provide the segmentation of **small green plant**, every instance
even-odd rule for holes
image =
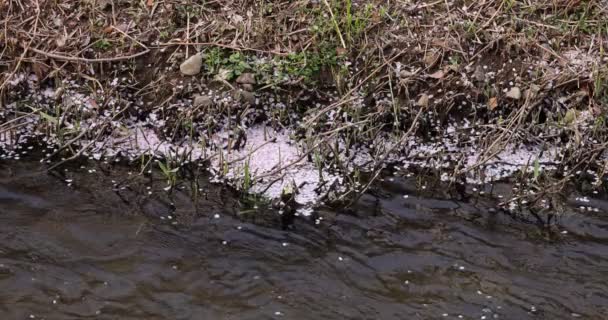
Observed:
[[[54,117],[43,111],[39,111],[39,115],[47,122],[53,125],[58,125],[59,123],[59,119],[58,121],[57,117]]]
[[[503,0],[502,5],[505,9],[507,11],[511,11],[511,10],[514,6],[516,2],[515,0]]]
[[[215,75],[222,74],[222,78],[229,81],[246,72],[255,72],[257,78],[259,82],[272,86],[290,79],[296,80],[299,79],[308,84],[313,84],[318,78],[321,71],[335,69],[339,72],[346,72],[345,67],[337,68],[341,59],[337,54],[336,49],[327,43],[323,43],[318,46],[315,51],[311,50],[296,53],[292,53],[286,56],[277,56],[270,60],[258,60],[247,56],[240,52],[232,52],[216,48],[208,50],[205,55],[205,67],[209,75]]]
[[[373,12],[374,6],[370,3],[366,4],[363,10],[353,13],[352,2],[351,0],[346,0],[346,6],[345,28],[348,40],[349,40],[350,44],[354,44],[359,38],[363,33],[369,24]]]
[[[109,50],[112,46],[112,44],[106,39],[100,39],[94,43],[93,47],[100,50],[105,51]]]
[[[593,132],[594,134],[598,134],[599,131],[600,133],[602,129],[606,128],[606,122],[605,115],[599,115],[594,122],[593,128]]]
[[[321,155],[318,149],[315,149],[314,153],[313,154],[313,161],[315,166],[318,170],[320,181],[323,181],[323,160]]]
[[[540,176],[541,173],[539,159],[537,158],[534,163],[534,173],[533,177],[534,181],[537,181]]]
[[[594,87],[593,94],[594,98],[598,100],[601,103],[608,103],[608,69],[599,70],[599,69],[594,72]]]
[[[229,66],[229,70],[232,72],[232,78],[236,77],[240,75],[251,68],[249,64],[246,62],[245,58],[246,58],[243,54],[239,52],[236,52],[231,54],[227,60],[227,65]]]
[[[460,65],[460,60],[459,56],[454,55],[449,57],[449,63],[454,69],[458,69],[458,68]]]
[[[177,182],[177,173],[179,169],[178,167],[174,168],[171,168],[169,161],[166,161],[166,163],[160,162],[158,162],[158,165],[166,179],[168,184],[171,188],[174,187]]]
[[[566,127],[571,126],[576,123],[576,120],[577,114],[575,109],[568,109],[568,110],[561,120],[560,123],[560,124],[562,127]]]
[[[480,27],[473,21],[469,20],[465,20],[467,21],[464,21],[464,25],[465,31],[468,37],[471,38],[475,38]]]
[[[488,100],[494,96],[494,90],[492,86],[488,83],[487,82],[484,86],[483,91],[483,95],[485,96],[486,100]]]
[[[223,54],[221,49],[217,47],[214,47],[207,51],[205,55],[205,66],[207,70],[210,74],[216,74],[222,66]]]
[[[232,80],[242,74],[252,69],[247,56],[237,51],[231,53],[216,47],[207,51],[204,59],[205,67],[208,73],[212,75],[222,73],[225,80]]]
[[[316,16],[315,22],[311,30],[316,34],[318,39],[332,44],[334,48],[341,47],[347,48],[355,45],[369,25],[375,8],[371,3],[358,10],[353,5],[352,0],[345,0],[341,1],[333,0],[324,0],[326,5],[313,10],[312,14]],[[385,8],[378,11],[386,12]]]
[[[243,175],[243,179],[242,188],[243,192],[248,192],[252,185],[252,180],[249,163],[249,159],[247,159],[244,166],[243,171],[244,169]]]
[[[147,165],[149,164],[149,160],[145,159],[147,158],[145,153],[140,156],[140,172],[143,173],[146,169]]]
[[[338,65],[338,59],[336,52],[336,50],[327,45],[321,45],[318,52],[306,52],[294,53],[284,58],[280,58],[280,60],[275,60],[277,67],[278,74],[282,74],[290,76],[294,78],[303,78],[304,82],[313,83],[323,69],[329,69]]]
[[[176,11],[178,18],[185,21],[188,17],[188,15],[192,16],[194,13],[194,9],[192,6],[188,5],[177,5],[176,8],[177,9]]]
[[[169,32],[165,30],[164,30],[159,33],[159,35],[160,39],[165,40],[167,40],[169,37]]]
[[[592,27],[592,24],[588,21],[594,17],[590,17],[591,5],[591,3],[587,3],[587,5],[583,5],[579,6],[584,9],[579,11],[575,13],[575,17],[578,16],[577,23],[576,28],[577,26],[577,31],[581,31],[584,33],[590,34],[595,31]]]

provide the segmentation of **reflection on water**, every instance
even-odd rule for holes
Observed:
[[[296,220],[295,230],[284,231],[273,218],[255,218],[238,215],[237,203],[230,191],[217,187],[204,186],[196,205],[183,190],[167,196],[162,181],[144,180],[112,191],[113,182],[128,175],[122,172],[111,175],[100,170],[96,172],[66,173],[66,177],[32,173],[41,168],[29,163],[4,163],[0,175],[0,310],[5,319],[436,319],[573,319],[602,319],[608,312],[608,219],[603,212],[565,215],[559,222],[559,230],[549,234],[503,214],[490,212],[491,204],[472,200],[454,201],[413,194],[405,198],[408,187],[397,182],[387,186],[382,201],[366,195],[354,211],[345,214],[321,210],[322,222]],[[606,207],[600,199],[592,200]]]

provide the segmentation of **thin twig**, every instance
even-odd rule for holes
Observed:
[[[334,26],[336,29],[336,33],[337,33],[339,37],[343,48],[346,49],[346,44],[344,40],[338,23],[333,13],[333,11],[330,5],[327,0],[323,0],[325,4],[327,7],[332,19]]]
[[[401,137],[401,139],[385,152],[379,161],[377,161],[373,171],[375,171],[374,175],[358,193],[356,197],[351,200],[349,206],[355,203],[369,188],[375,181],[379,176],[382,171],[382,167],[385,163],[386,159],[399,147],[405,144],[406,140],[414,131],[417,126],[420,115],[424,112],[425,108],[420,108],[410,127],[406,133]],[[339,200],[345,199],[344,198],[355,190],[352,188],[351,190],[342,195]]]
[[[204,46],[219,47],[239,51],[250,51],[270,54],[282,56],[286,56],[291,53],[286,52],[282,52],[266,50],[230,45],[223,44],[215,42],[168,42],[164,43],[158,44],[159,47],[176,46]]]
[[[127,60],[139,57],[144,55],[150,52],[149,48],[144,50],[144,51],[130,55],[124,56],[113,57],[105,58],[86,58],[70,56],[62,55],[60,54],[47,52],[39,49],[34,48],[30,48],[30,50],[53,59],[66,61],[77,62],[96,63],[111,62]]]

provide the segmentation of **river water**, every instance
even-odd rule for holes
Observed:
[[[167,194],[162,177],[141,177],[127,170],[88,163],[73,165],[69,170],[51,175],[41,170],[45,167],[34,161],[0,162],[0,313],[2,319],[496,319],[606,319],[608,312],[608,203],[600,199],[590,199],[601,210],[581,213],[573,203],[549,230],[493,210],[494,201],[485,197],[454,200],[437,189],[418,193],[407,180],[384,181],[382,194],[364,196],[352,210],[319,209],[316,216],[296,219],[291,228],[284,229],[275,211],[259,209],[257,214],[246,214],[233,191],[216,185],[185,186]],[[188,190],[200,190],[195,198]]]

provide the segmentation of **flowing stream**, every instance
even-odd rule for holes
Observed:
[[[98,164],[81,163],[60,174],[48,174],[37,161],[6,161],[0,163],[0,314],[2,319],[411,319],[603,319],[608,313],[608,203],[599,196],[590,200],[600,211],[580,212],[572,201],[550,231],[494,210],[492,201],[482,198],[448,199],[439,189],[417,193],[407,180],[384,181],[381,195],[365,195],[352,210],[319,209],[314,216],[296,218],[291,228],[283,228],[275,211],[269,209],[255,215],[244,213],[234,192],[218,185],[200,184],[194,202],[190,186],[178,188],[168,195],[162,177],[135,178],[128,184],[118,183],[136,175],[123,168],[107,169]]]

